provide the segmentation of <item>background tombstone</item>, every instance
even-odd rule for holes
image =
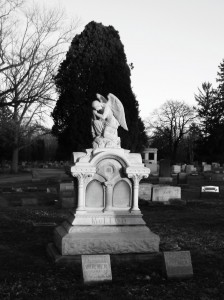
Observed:
[[[177,184],[181,184],[180,185],[184,184],[188,184],[188,177],[187,173],[183,172],[179,172],[181,173],[178,173],[177,180]]]
[[[172,165],[172,173],[177,174],[181,172],[181,166],[179,165]]]
[[[150,183],[140,183],[139,190],[139,198],[144,200],[149,201],[151,200],[152,193],[152,189],[153,185]]]
[[[220,196],[220,191],[219,186],[201,186],[200,198],[205,199],[218,199]]]
[[[162,177],[170,177],[171,173],[171,167],[170,160],[168,159],[163,159],[159,161],[161,162],[160,163],[159,176]]]
[[[204,164],[203,167],[203,172],[210,172],[212,168],[210,164]]]
[[[196,171],[196,167],[195,169],[194,165],[186,165],[186,173],[189,174],[190,174]]]
[[[152,197],[152,201],[156,201],[160,202],[169,203],[170,200],[181,200],[181,187],[173,186],[166,186],[154,185],[153,188]]]

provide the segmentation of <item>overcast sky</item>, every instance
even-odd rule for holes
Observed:
[[[38,3],[42,1],[47,4],[52,3],[54,5],[59,4],[66,9],[68,16],[79,17],[81,21],[80,32],[84,29],[85,25],[92,21],[100,22],[104,25],[111,25],[118,31],[126,53],[128,62],[134,64],[131,78],[133,91],[136,95],[139,102],[141,118],[145,118],[167,100],[183,100],[191,105],[195,105],[194,94],[204,81],[208,81],[216,85],[218,66],[224,58],[224,0],[115,0],[111,1],[105,0],[38,0]]]

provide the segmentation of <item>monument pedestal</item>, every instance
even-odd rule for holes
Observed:
[[[142,215],[138,207],[139,181],[144,177],[148,177],[150,170],[142,165],[141,154],[133,154],[126,150],[122,149],[99,148],[94,150],[90,149],[80,153],[74,153],[74,159],[75,165],[70,169],[73,176],[78,178],[78,201],[77,208],[71,213],[67,220],[54,230],[54,244],[58,252],[63,256],[69,256],[90,254],[150,253],[159,251],[159,236],[151,232],[142,218]]]

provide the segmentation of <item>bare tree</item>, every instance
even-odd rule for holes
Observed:
[[[11,118],[14,129],[14,133],[12,163],[12,171],[17,172],[18,168],[18,154],[20,149],[25,146],[22,142],[42,132],[44,128],[43,123],[44,117],[52,108],[55,97],[55,93],[53,77],[64,54],[67,50],[68,44],[74,35],[78,22],[71,24],[67,27],[65,25],[64,12],[58,9],[41,9],[35,6],[20,12],[15,16],[17,17],[7,21],[11,24],[10,31],[6,33],[2,24],[2,30],[4,34],[4,46],[1,47],[2,57],[2,66],[0,70],[0,105],[10,107],[11,109]]]
[[[158,136],[163,139],[164,145],[167,141],[171,158],[175,163],[178,147],[183,138],[190,130],[190,126],[195,119],[196,115],[193,108],[186,104],[182,101],[177,101],[169,100],[164,103],[158,110],[154,111],[151,117],[146,120],[146,127],[150,133],[152,140],[154,136]]]
[[[23,63],[24,59],[25,58],[19,57],[16,58],[16,63],[14,60],[13,62],[8,59],[9,57],[10,39],[9,37],[11,36],[13,32],[14,26],[16,22],[13,16],[16,10],[17,10],[22,7],[24,1],[22,0],[1,0],[0,3],[0,72],[1,72]],[[5,94],[5,93],[1,91],[0,96],[0,97]]]

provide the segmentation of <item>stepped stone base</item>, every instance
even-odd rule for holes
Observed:
[[[147,227],[140,211],[133,212],[121,212],[89,213],[76,213],[75,215],[71,213],[70,217],[54,230],[54,243],[59,252],[63,255],[103,254],[137,253],[143,253],[158,252],[160,239],[158,235],[155,234]]]
[[[80,227],[80,232],[78,232],[79,226],[76,226],[77,232],[68,233],[63,226],[59,226],[55,231],[55,244],[58,249],[62,255],[105,254],[132,253],[142,253],[155,252],[159,251],[159,236],[153,233],[145,226],[138,226],[139,228],[131,226],[120,226],[123,228],[109,226],[110,228],[103,226],[97,227],[96,232],[92,232],[84,231],[84,228]],[[91,225],[91,231],[94,231],[94,229]]]
[[[125,263],[137,261],[147,261],[147,263],[151,260],[156,261],[158,268],[162,270],[162,261],[163,257],[161,252],[151,252],[149,253],[132,253],[116,254],[112,254],[110,255],[111,263],[120,263],[125,262]],[[47,253],[49,257],[53,262],[57,264],[68,265],[74,264],[79,265],[81,265],[81,255],[61,255],[58,250],[53,243],[49,243],[47,247]]]

